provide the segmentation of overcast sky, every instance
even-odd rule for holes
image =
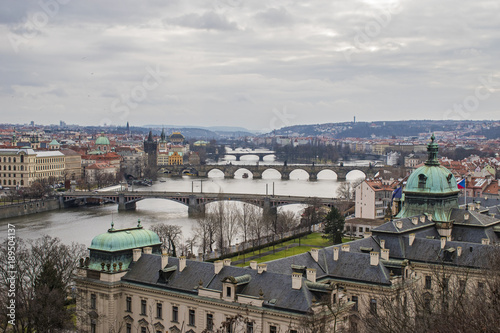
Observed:
[[[500,0],[429,0],[407,1],[347,0],[301,1],[219,0],[152,0],[148,1],[126,0],[89,1],[63,0],[1,0],[0,5],[0,90],[1,123],[25,123],[31,121],[47,124],[63,121],[85,125],[99,124],[130,125],[159,124],[208,126],[240,126],[255,130],[273,129],[289,125],[349,121],[355,116],[358,121],[412,119],[500,119]]]

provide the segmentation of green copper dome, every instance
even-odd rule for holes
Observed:
[[[456,180],[452,173],[445,167],[441,166],[437,157],[438,149],[438,145],[434,142],[435,138],[433,134],[431,138],[431,143],[428,144],[428,159],[425,163],[425,165],[415,170],[408,178],[404,193],[412,192],[413,193],[418,193],[439,194],[444,195],[457,193],[459,192]]]
[[[104,136],[100,136],[95,142],[95,145],[110,145],[110,142],[108,138]]]
[[[114,229],[113,227],[106,232],[95,237],[92,241],[89,249],[110,252],[114,252],[133,249],[136,248],[150,247],[161,244],[159,237],[156,233],[150,230],[143,229],[139,224],[137,228],[119,229]]]
[[[437,157],[438,151],[438,145],[434,142],[435,138],[432,134],[431,141],[428,145],[428,159],[423,166],[415,170],[409,177],[403,191],[404,195],[401,209],[395,218],[406,218],[423,214],[428,214],[432,215],[435,221],[446,222],[450,221],[451,212],[453,208],[458,208],[458,189],[456,180],[452,173],[447,169],[440,165]]]

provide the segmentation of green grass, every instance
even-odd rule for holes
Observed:
[[[312,247],[308,246],[294,246],[296,247],[291,247],[281,251],[277,251],[276,253],[267,255],[260,258],[255,259],[251,259],[257,261],[257,263],[261,263],[278,259],[285,258],[291,256],[301,254],[310,251]],[[250,260],[240,264],[234,265],[240,267],[244,267],[249,265]],[[242,258],[235,257],[233,259],[237,260]]]
[[[311,250],[311,248],[320,248],[334,245],[326,239],[322,237],[323,233],[313,233],[300,238],[300,246],[289,246],[293,244],[299,244],[299,238],[274,245],[274,250],[272,245],[268,247],[242,255],[238,255],[231,258],[232,261],[245,259],[245,264],[241,264],[235,265],[241,267],[248,266],[250,260],[254,260],[260,263],[283,258],[307,252]],[[251,257],[260,255],[269,251],[273,251],[285,247],[285,249],[259,258],[251,258]],[[342,243],[352,241],[348,238],[343,238]]]

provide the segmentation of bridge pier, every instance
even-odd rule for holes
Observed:
[[[265,199],[264,197],[263,214],[264,219],[266,217],[273,219],[277,216],[277,209],[276,207],[272,207],[270,199],[267,197]]]
[[[125,201],[125,197],[123,193],[121,193],[119,194],[118,207],[118,211],[133,210],[137,209],[136,208],[136,202],[127,202]]]
[[[191,195],[189,196],[188,215],[190,217],[195,217],[204,216],[205,214],[205,205],[204,203],[200,203],[200,200],[196,197],[198,196]]]
[[[281,172],[281,179],[284,180],[289,180],[290,178],[290,173],[288,172]]]
[[[317,173],[309,173],[309,180],[312,181],[316,181],[317,179]]]

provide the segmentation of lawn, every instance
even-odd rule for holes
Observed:
[[[245,264],[241,264],[235,265],[242,267],[248,265],[250,260],[254,260],[260,263],[295,255],[310,251],[313,248],[320,248],[334,245],[326,239],[322,237],[323,233],[312,233],[300,238],[300,246],[298,246],[299,242],[299,239],[290,240],[274,246],[270,246],[259,250],[248,253],[244,255],[239,255],[231,258],[233,261],[245,259]],[[266,255],[259,258],[252,258],[250,257],[259,256],[267,252],[276,250],[276,252],[271,254]],[[343,243],[351,241],[350,239],[344,238]],[[285,249],[280,251],[277,249],[285,247]]]

